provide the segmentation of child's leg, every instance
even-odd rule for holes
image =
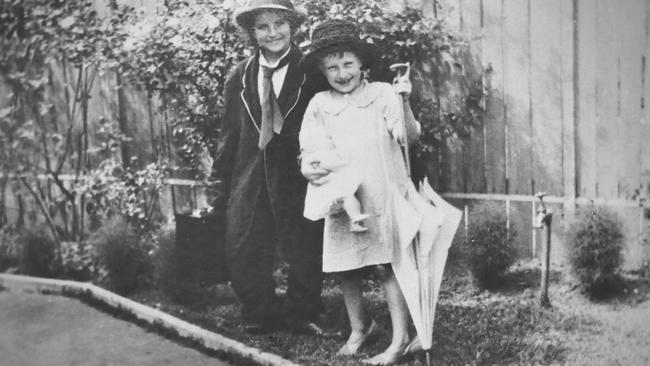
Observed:
[[[347,312],[349,318],[351,331],[348,340],[338,351],[339,355],[354,355],[370,333],[368,327],[365,317],[361,284],[361,273],[357,270],[341,273],[341,288]]]
[[[403,295],[390,265],[386,264],[377,266],[378,273],[382,281],[382,285],[391,317],[392,329],[392,338],[391,343],[385,351],[365,361],[365,362],[376,365],[385,365],[397,362],[403,355],[406,348],[409,344],[410,339],[408,333],[409,312]]]

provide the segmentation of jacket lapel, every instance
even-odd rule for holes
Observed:
[[[245,107],[256,129],[259,131],[261,123],[261,110],[258,92],[257,82],[257,78],[259,67],[259,53],[256,54],[250,58],[242,74],[242,88],[240,96]]]

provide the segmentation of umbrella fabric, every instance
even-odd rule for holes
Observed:
[[[410,187],[405,200],[416,213],[409,213],[407,209],[403,207],[395,215],[396,234],[392,260],[393,270],[403,293],[423,349],[431,349],[435,311],[449,248],[462,217],[462,212],[445,201],[433,190],[425,179],[417,190],[414,185]],[[417,232],[407,244],[403,241],[408,235],[415,216],[420,218]],[[408,229],[402,231],[402,225]],[[399,204],[404,205],[404,201]]]

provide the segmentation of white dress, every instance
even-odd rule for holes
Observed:
[[[349,167],[361,180],[356,195],[360,200],[364,213],[371,215],[363,222],[369,231],[360,233],[350,231],[347,215],[343,212],[327,216],[325,220],[323,247],[323,272],[346,271],[376,264],[390,263],[393,243],[392,213],[388,208],[388,187],[396,186],[400,192],[405,193],[408,179],[400,147],[390,134],[394,126],[399,126],[402,116],[399,96],[395,94],[390,84],[376,82],[364,83],[351,94],[341,94],[331,90],[317,93],[310,102],[305,113],[300,134],[301,151],[314,151],[319,142],[318,131],[332,141],[336,148],[336,152],[349,162]]]

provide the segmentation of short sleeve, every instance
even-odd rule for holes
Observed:
[[[402,128],[403,120],[402,122],[403,117],[399,97],[393,90],[389,84],[385,84],[382,90],[381,98],[384,106],[383,110],[383,114],[387,129],[392,135],[394,128]]]

